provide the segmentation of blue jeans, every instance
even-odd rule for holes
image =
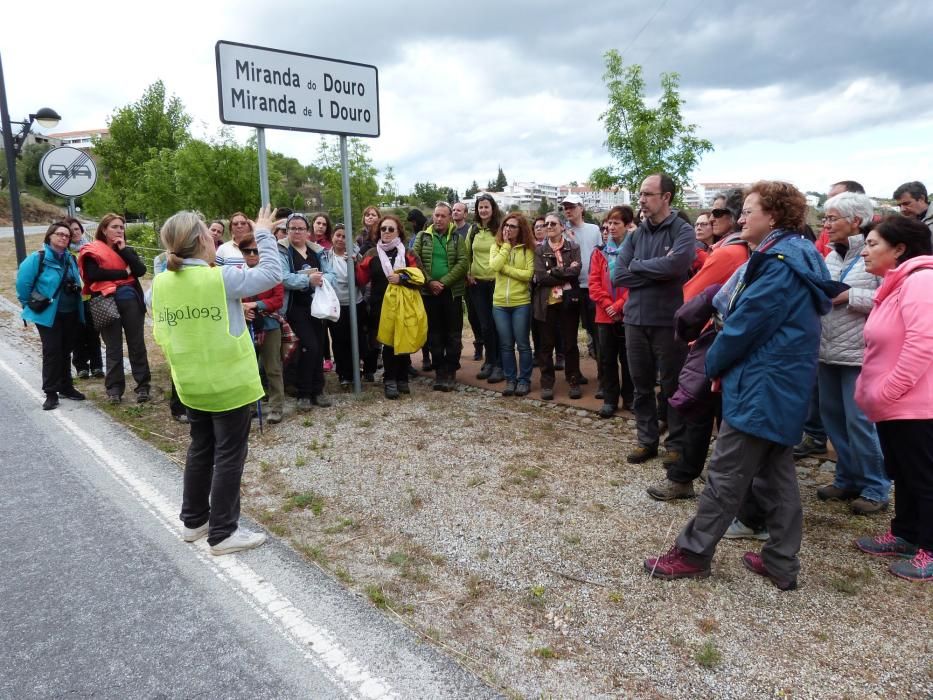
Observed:
[[[499,344],[501,360],[503,372],[507,381],[516,381],[530,384],[533,362],[530,339],[531,303],[522,306],[510,307],[493,306],[493,313]],[[518,350],[519,366],[516,377],[515,346]]]
[[[820,415],[827,434],[838,456],[835,472],[834,484],[837,488],[858,491],[863,498],[886,503],[889,499],[891,483],[887,476],[876,428],[857,406],[854,397],[856,380],[860,372],[861,367],[827,364],[820,362],[819,370]]]

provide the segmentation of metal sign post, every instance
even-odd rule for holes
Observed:
[[[340,135],[343,205],[347,242],[350,329],[355,393],[361,392],[355,279],[347,146],[346,136],[378,137],[380,133],[378,90],[378,72],[375,66],[219,40],[215,46],[220,122],[255,127],[257,131],[261,191],[263,204],[270,204],[264,130],[270,128]]]

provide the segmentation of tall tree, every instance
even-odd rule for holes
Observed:
[[[95,155],[100,173],[108,182],[112,199],[117,205],[118,211],[124,212],[135,206],[133,199],[141,170],[146,162],[158,156],[163,149],[178,150],[189,138],[188,128],[191,120],[180,100],[176,96],[167,97],[163,81],[157,81],[148,87],[140,99],[135,103],[115,110],[108,125],[110,137],[98,140],[95,144]]]
[[[495,192],[503,192],[508,185],[509,184],[503,171],[500,165],[498,169],[498,173],[495,182]]]
[[[363,209],[367,206],[377,204],[379,200],[379,185],[377,181],[378,170],[373,166],[369,147],[360,138],[349,138],[348,143],[348,162],[352,219],[354,233],[360,224]],[[320,172],[321,184],[322,207],[334,220],[343,221],[342,190],[339,143],[335,138],[323,137],[319,146],[317,159],[315,163]]]
[[[469,199],[474,197],[478,193],[480,189],[476,180],[474,179],[471,185],[466,189],[464,194],[464,198]]]
[[[606,68],[603,78],[609,93],[607,110],[599,116],[607,131],[606,146],[615,163],[607,167],[595,169],[590,177],[592,186],[599,188],[621,185],[636,193],[645,176],[653,172],[665,171],[681,186],[690,182],[690,176],[704,153],[714,150],[711,141],[695,137],[696,125],[684,123],[681,111],[684,102],[678,93],[679,77],[678,73],[662,73],[661,78],[662,94],[656,107],[648,107],[645,102],[645,84],[640,65],[625,66],[621,56],[615,49],[604,53]]]
[[[426,207],[433,208],[438,201],[447,201],[450,193],[450,188],[436,185],[434,182],[416,182],[413,187],[412,197],[416,204]]]
[[[380,205],[390,206],[394,206],[397,199],[397,191],[398,187],[393,168],[391,165],[386,167],[383,178],[383,182],[380,194]]]

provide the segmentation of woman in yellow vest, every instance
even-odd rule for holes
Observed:
[[[264,207],[253,224],[260,260],[256,267],[214,266],[215,246],[204,222],[193,212],[179,212],[167,220],[161,230],[161,240],[167,252],[167,271],[154,278],[150,300],[153,314],[154,336],[166,355],[177,392],[187,411],[190,426],[191,444],[187,453],[181,514],[184,541],[193,542],[207,535],[212,554],[219,555],[257,547],[265,541],[265,534],[249,532],[239,526],[241,477],[246,457],[252,405],[263,395],[254,348],[241,306],[241,298],[256,295],[281,282],[281,268],[272,227],[271,209]]]

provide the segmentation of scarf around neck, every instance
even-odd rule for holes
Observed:
[[[398,270],[406,267],[406,263],[405,248],[399,236],[392,243],[386,244],[380,240],[376,244],[376,248],[382,269],[386,277]],[[395,249],[396,253],[394,263],[390,261],[387,255],[387,251]]]

